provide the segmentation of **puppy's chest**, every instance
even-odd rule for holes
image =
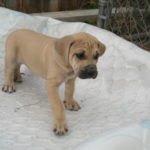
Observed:
[[[65,81],[69,81],[67,80],[71,79],[75,77],[74,71],[70,71],[72,72],[68,72],[66,76]]]
[[[67,73],[63,76],[62,76],[59,78],[60,82],[65,82],[69,80],[74,78],[76,76],[73,71]]]

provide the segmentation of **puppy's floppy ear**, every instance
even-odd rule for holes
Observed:
[[[55,49],[58,55],[59,55],[64,58],[64,59],[68,64],[69,60],[69,55],[71,47],[75,42],[75,40],[71,37],[73,36],[65,36],[65,37],[58,39],[55,41]]]
[[[106,48],[104,44],[99,41],[98,42],[98,47],[100,55],[100,56],[103,55],[104,51],[105,53]]]

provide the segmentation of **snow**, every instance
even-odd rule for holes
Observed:
[[[82,80],[78,79],[76,83],[76,88],[75,97],[81,106],[83,108],[79,111],[75,112],[66,111],[69,129],[69,133],[64,136],[59,137],[54,135],[52,129],[52,113],[50,107],[43,80],[30,72],[24,65],[21,70],[26,74],[23,77],[24,82],[21,84],[17,84],[17,92],[13,94],[7,94],[0,91],[0,150],[67,150],[71,150],[79,144],[88,139],[112,129],[114,129],[124,125],[141,121],[141,120],[150,119],[150,80],[149,76],[150,72],[150,54],[133,44],[123,39],[112,33],[102,29],[83,23],[75,22],[77,23],[62,22],[51,18],[41,17],[37,17],[17,12],[4,8],[0,8],[0,86],[3,82],[3,76],[4,54],[5,41],[9,33],[17,29],[25,28],[46,34],[50,36],[58,37],[82,31],[83,32],[87,32],[95,36],[106,45],[107,49],[104,55],[99,59],[98,66],[99,76],[94,80]],[[62,85],[60,89],[60,94],[63,100],[64,85]]]

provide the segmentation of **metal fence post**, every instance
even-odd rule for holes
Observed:
[[[109,25],[109,17],[111,16],[112,8],[112,0],[99,0],[99,11],[97,21],[97,26],[103,28],[108,29],[109,28],[108,23]]]

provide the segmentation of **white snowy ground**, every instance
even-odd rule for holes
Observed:
[[[50,105],[44,87],[44,81],[38,77],[29,72],[27,68],[23,67],[21,71],[26,74],[23,76],[24,82],[17,85],[17,92],[13,94],[7,94],[0,91],[0,150],[71,150],[77,145],[86,140],[114,128],[120,127],[120,126],[146,119],[150,119],[150,53],[146,52],[138,47],[112,33],[84,23],[73,23],[61,22],[50,18],[40,17],[34,17],[21,13],[2,8],[0,8],[0,86],[3,82],[3,72],[4,46],[7,35],[12,31],[22,28],[31,29],[55,37],[60,37],[77,32],[87,32],[95,36],[107,46],[106,52],[102,58],[100,58],[98,65],[99,74],[96,80],[78,80],[76,84],[76,89],[75,96],[82,108],[79,112],[74,112],[66,111],[69,128],[69,132],[67,135],[59,137],[54,135],[52,131],[52,121]],[[63,97],[64,86],[60,87],[60,95]]]

